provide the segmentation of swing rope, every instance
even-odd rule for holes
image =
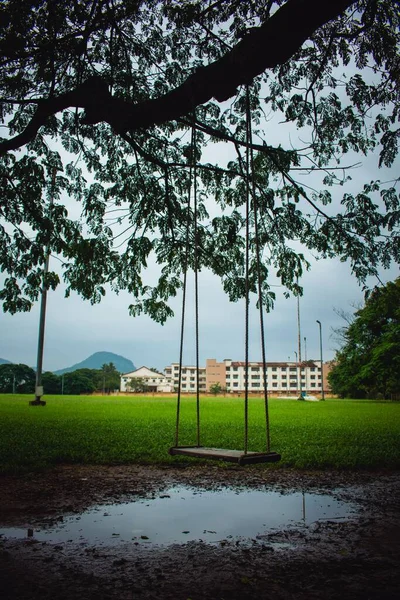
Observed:
[[[266,350],[264,320],[264,315],[262,297],[261,268],[261,252],[259,236],[258,217],[258,210],[254,172],[254,154],[252,144],[252,130],[251,113],[250,92],[248,84],[246,87],[246,113],[247,151],[249,151],[250,158],[245,165],[250,167],[250,173],[247,169],[247,177],[251,174],[251,178],[252,184],[251,189],[251,193],[253,205],[254,227],[256,254],[257,282],[260,325],[262,360],[265,416],[266,446],[267,452],[270,452],[270,434],[269,411],[266,359]]]
[[[179,364],[176,423],[175,434],[175,446],[178,446],[179,442],[180,411],[181,405],[181,391],[183,359],[184,338],[186,309],[187,283],[187,274],[189,262],[190,234],[190,216],[192,189],[193,185],[194,203],[194,235],[195,239],[194,258],[195,286],[195,325],[196,347],[196,375],[197,383],[196,390],[197,434],[197,445],[200,446],[200,407],[199,384],[199,352],[198,299],[198,260],[197,237],[197,217],[198,213],[197,198],[197,186],[196,143],[195,116],[194,114],[191,135],[191,144],[187,207],[186,232],[184,264],[183,269],[184,273],[183,284],[180,339]]]
[[[198,213],[197,190],[197,157],[195,118],[195,114],[194,112],[193,117],[191,147],[191,156],[193,173],[193,190],[194,212],[194,274],[195,296],[195,337],[196,373],[196,408],[197,430],[197,446],[200,446],[200,386],[199,377],[200,373],[199,358],[199,300],[198,277],[199,256],[198,255]]]
[[[250,143],[251,133],[249,126],[249,99],[248,86],[246,86],[246,143],[245,166],[245,213],[246,217],[245,236],[245,376],[244,421],[244,453],[247,454],[248,450],[248,410],[249,388],[249,303],[250,299],[249,278],[250,248],[250,183],[249,179],[250,175],[250,152],[249,147]]]
[[[245,379],[244,426],[244,454],[240,456],[240,451],[200,448],[200,393],[199,376],[200,372],[199,359],[199,292],[198,288],[199,246],[197,189],[196,134],[194,113],[191,135],[191,147],[188,190],[185,251],[183,267],[184,272],[183,285],[182,311],[180,345],[175,448],[170,449],[170,454],[185,454],[191,456],[218,458],[243,464],[254,462],[275,462],[280,459],[280,455],[274,452],[270,452],[270,434],[264,322],[261,273],[261,247],[259,237],[258,210],[255,179],[254,156],[252,145],[252,133],[250,91],[247,84],[246,89],[246,147],[245,164],[243,170],[245,177],[245,213],[246,217],[245,234]],[[249,421],[248,417],[249,399],[249,315],[250,293],[250,227],[251,207],[253,211],[256,261],[258,305],[259,303],[263,379],[267,454],[248,452],[248,431]],[[191,209],[192,188],[193,190],[194,252],[193,256],[195,299],[196,374],[197,447],[179,447],[179,428],[181,397],[186,300],[187,290],[187,272],[189,264]],[[243,165],[243,160],[239,153],[239,160]]]

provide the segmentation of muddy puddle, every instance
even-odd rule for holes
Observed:
[[[174,486],[151,498],[137,499],[133,502],[110,505],[99,505],[80,514],[66,517],[60,516],[56,524],[44,524],[19,528],[2,528],[0,523],[0,536],[17,539],[30,538],[37,541],[60,542],[70,542],[101,545],[117,544],[122,542],[137,545],[150,545],[165,546],[193,541],[201,541],[209,544],[218,543],[222,540],[262,541],[268,533],[282,529],[308,527],[316,522],[329,520],[342,521],[354,517],[358,509],[355,505],[338,500],[334,495],[310,493],[284,493],[246,489],[223,488],[216,491],[205,491],[183,486]]]

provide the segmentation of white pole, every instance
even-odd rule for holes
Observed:
[[[325,400],[324,388],[323,369],[323,362],[322,341],[322,325],[320,321],[316,320],[319,326],[320,344],[320,353],[321,373],[321,400]]]

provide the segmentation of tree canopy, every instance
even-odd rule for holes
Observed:
[[[73,289],[92,302],[99,302],[109,286],[115,291],[125,289],[132,294],[131,314],[145,312],[162,323],[172,313],[167,300],[179,290],[186,265],[210,269],[219,276],[232,301],[244,295],[245,197],[249,192],[258,217],[250,211],[250,286],[253,291],[260,276],[264,304],[269,308],[275,297],[268,284],[268,273],[275,272],[289,291],[299,292],[298,279],[308,265],[306,251],[317,257],[337,257],[348,262],[361,283],[400,257],[399,230],[400,206],[395,174],[384,182],[363,180],[355,192],[348,167],[370,153],[379,166],[390,168],[397,156],[400,76],[399,2],[390,0],[285,0],[70,0],[4,0],[0,6],[0,117],[2,125],[0,143],[0,268],[5,274],[0,295],[5,311],[29,310],[40,293],[45,259],[49,251],[60,259],[60,271],[47,273],[44,286],[54,288],[64,279],[67,296]],[[187,233],[186,223],[193,224],[195,210],[189,200],[194,178],[197,185],[199,224]],[[278,123],[284,140],[291,140],[287,131],[297,132],[292,144],[272,143]],[[256,276],[256,239],[262,251],[262,269]],[[147,265],[157,265],[157,281],[147,278]],[[245,117],[251,109],[252,138]],[[214,160],[209,149],[212,144],[220,159]],[[304,174],[313,176],[307,185]]]
[[[388,398],[397,397],[400,393],[400,278],[394,282],[390,282],[383,287],[376,288],[367,301],[364,307],[356,311],[354,319],[346,329],[342,330],[343,334],[344,344],[337,354],[335,365],[329,374],[329,381],[333,392],[345,397],[363,398],[368,397],[377,397]]]
[[[7,364],[0,364],[0,393],[30,393],[34,389],[35,381],[35,371],[30,367],[24,364]]]
[[[69,372],[62,375],[58,375],[49,371],[43,373],[42,382],[46,394],[87,394],[95,392],[109,393],[120,388],[120,374],[112,363],[102,365],[102,369],[94,369],[84,368]],[[35,370],[23,364],[10,364],[0,364],[0,393],[33,393],[35,388]]]

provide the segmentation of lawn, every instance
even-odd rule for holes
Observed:
[[[168,449],[174,442],[176,404],[174,398],[148,397],[116,397],[46,396],[46,407],[30,407],[27,396],[2,395],[0,399],[0,469],[2,473],[41,468],[57,464],[102,464],[187,462],[192,459],[169,456]],[[320,403],[270,399],[271,449],[282,454],[282,461],[277,466],[315,469],[340,468],[400,468],[400,404],[370,401],[330,400]],[[243,398],[201,398],[201,443],[208,446],[243,449]],[[251,399],[249,415],[249,450],[261,451],[265,449],[263,399]],[[195,402],[193,398],[182,398],[180,444],[194,444],[196,439],[195,414]]]

